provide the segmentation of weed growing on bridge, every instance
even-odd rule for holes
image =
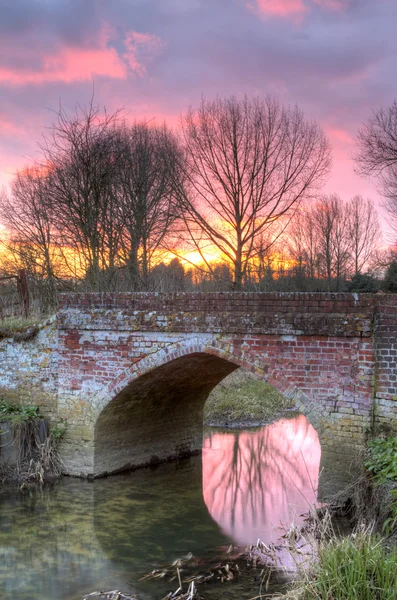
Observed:
[[[57,445],[64,435],[66,431],[66,424],[61,422],[53,425],[51,427],[50,433],[52,438],[55,443]]]
[[[37,419],[40,415],[39,414],[39,407],[35,405],[30,405],[26,406],[14,404],[0,398],[0,422],[8,421],[14,425],[16,425]]]

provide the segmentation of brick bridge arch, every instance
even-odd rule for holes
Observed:
[[[286,379],[279,369],[269,369],[269,364],[263,364],[247,343],[232,345],[212,336],[206,340],[186,339],[156,351],[132,364],[114,381],[110,383],[98,405],[100,412],[95,424],[94,447],[94,472],[98,476],[201,451],[202,446],[203,424],[203,407],[210,392],[225,377],[239,367],[244,367],[260,376],[284,395],[294,400],[296,405],[317,430],[321,431],[321,416],[314,403]]]
[[[397,425],[397,376],[395,362],[397,354],[397,301],[395,296],[318,293],[161,293],[119,293],[115,294],[74,294],[61,296],[57,323],[57,417],[67,421],[68,427],[61,449],[67,472],[74,475],[95,476],[121,468],[167,458],[196,449],[201,432],[200,412],[209,390],[229,372],[240,365],[255,370],[284,395],[292,396],[320,434],[322,447],[328,449],[334,463],[343,463],[343,469],[357,447],[363,447],[367,428],[375,421]],[[117,419],[125,424],[124,435],[114,435],[113,445],[123,449],[117,458],[109,443],[109,434]],[[144,420],[133,410],[122,418],[128,398],[135,400],[131,405],[150,407]],[[179,409],[176,413],[171,402],[160,402],[165,387]],[[164,407],[162,414],[156,416],[156,406]],[[195,414],[195,423],[186,420],[189,414]],[[178,414],[182,425],[177,429]],[[207,370],[206,379],[199,375]],[[193,393],[201,398],[195,402]]]

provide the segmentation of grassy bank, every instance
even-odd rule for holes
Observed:
[[[308,564],[301,566],[298,570],[300,577],[287,594],[281,597],[285,600],[394,600],[397,596],[397,550],[396,546],[397,534],[397,437],[378,437],[369,441],[366,453],[363,459],[363,474],[351,487],[351,507],[356,526],[356,533],[341,538],[332,533],[323,535],[320,524],[316,539],[312,543],[312,556]]]
[[[286,594],[282,596],[283,600],[395,600],[397,592],[397,551],[386,547],[378,536],[373,536],[370,530],[365,530],[341,539],[334,538],[319,544],[318,551],[311,565],[300,572],[301,578]]]
[[[274,420],[282,415],[285,411],[294,407],[294,403],[280,394],[271,386],[248,371],[240,368],[224,379],[211,393],[206,403],[204,411],[204,420],[207,425],[223,427],[256,426]]]

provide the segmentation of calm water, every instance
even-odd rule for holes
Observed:
[[[139,581],[140,576],[155,566],[191,552],[198,557],[212,557],[230,544],[243,545],[260,539],[265,542],[276,540],[282,528],[300,520],[300,515],[315,502],[320,460],[320,448],[316,432],[302,415],[290,420],[285,419],[255,431],[227,432],[211,430],[204,437],[203,456],[92,482],[65,478],[50,487],[25,491],[3,490],[0,495],[0,598],[6,600],[78,600],[83,594],[99,589],[120,589],[126,592],[138,591],[143,598],[153,598],[174,586]]]

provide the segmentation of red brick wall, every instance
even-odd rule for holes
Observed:
[[[64,447],[64,455],[70,473],[85,474],[99,472],[95,463],[96,429],[99,417],[142,375],[151,379],[155,369],[185,356],[184,368],[191,368],[196,378],[185,377],[182,392],[161,400],[162,384],[150,390],[158,405],[167,406],[173,429],[168,429],[167,448],[159,442],[152,454],[161,457],[190,447],[194,451],[200,437],[200,411],[210,384],[206,379],[209,369],[196,372],[210,355],[214,356],[211,384],[222,378],[230,365],[244,366],[259,373],[281,392],[295,398],[297,404],[319,431],[323,448],[329,447],[334,460],[344,463],[356,446],[362,445],[366,431],[373,423],[397,432],[397,296],[377,295],[279,293],[141,294],[90,294],[61,296],[57,327],[47,345],[46,336],[19,345],[9,340],[2,342],[2,393],[16,394],[16,382],[34,381],[34,385],[25,386],[31,402],[42,403],[46,393],[51,392],[51,416],[68,420],[68,432]],[[144,408],[137,422],[141,431],[152,426],[153,441],[164,424],[164,415],[156,417],[151,413],[152,424],[146,419]],[[202,363],[188,362],[192,354],[201,356]],[[172,377],[180,377],[176,368]]]
[[[375,393],[376,397],[375,416],[375,424],[381,425],[387,431],[389,430],[395,434],[397,433],[397,295],[381,295],[376,298],[376,305],[374,327],[375,334],[374,338],[375,356]]]

